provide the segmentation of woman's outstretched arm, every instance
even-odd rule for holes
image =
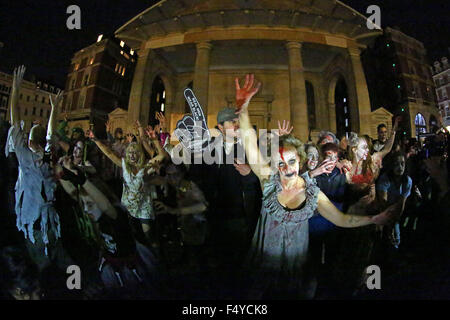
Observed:
[[[122,163],[121,158],[120,158],[106,145],[97,139],[94,134],[92,130],[89,130],[88,132],[90,140],[94,141],[97,146],[113,163],[119,167],[122,167]]]
[[[318,210],[321,215],[328,220],[339,227],[348,228],[360,227],[373,224],[383,225],[389,223],[395,219],[395,212],[389,209],[384,211],[376,216],[366,216],[348,215],[343,213],[334,206],[334,205],[323,192],[320,191],[318,197]]]

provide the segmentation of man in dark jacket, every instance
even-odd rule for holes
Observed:
[[[239,140],[239,120],[233,108],[224,108],[217,115],[218,130],[222,133],[211,142],[214,147],[211,155],[216,160],[213,164],[205,166],[207,171],[207,187],[204,191],[210,205],[208,219],[211,230],[210,244],[219,264],[238,266],[243,260],[248,250],[261,207],[261,189],[258,178],[251,170],[249,165],[245,163],[244,150]]]

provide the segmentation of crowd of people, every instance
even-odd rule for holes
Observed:
[[[111,298],[176,299],[326,299],[358,297],[366,290],[367,266],[377,265],[389,271],[395,268],[395,254],[403,245],[403,233],[413,235],[423,219],[432,219],[443,227],[447,224],[448,192],[448,133],[442,132],[423,142],[396,136],[401,117],[395,117],[390,133],[386,124],[378,125],[378,140],[351,132],[338,139],[332,132],[321,131],[317,141],[302,142],[295,134],[287,121],[259,139],[250,119],[248,105],[261,86],[248,74],[243,85],[236,79],[236,107],[221,110],[210,142],[215,163],[196,162],[177,164],[165,117],[162,113],[155,114],[158,126],[143,126],[136,120],[134,132],[125,134],[120,127],[112,133],[110,122],[106,123],[107,139],[99,139],[94,131],[77,128],[67,131],[67,120],[57,121],[63,92],[50,99],[51,111],[48,125],[35,124],[28,135],[23,131],[18,104],[19,91],[25,70],[23,66],[14,70],[9,122],[2,122],[0,141],[5,153],[1,155],[2,218],[0,268],[1,291],[4,299],[106,299]],[[81,270],[81,290],[70,290],[67,285],[67,268],[74,265]],[[274,153],[270,147],[275,141],[278,145]]]

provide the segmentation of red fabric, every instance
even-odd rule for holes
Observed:
[[[363,175],[364,174],[354,175],[352,178],[352,182],[355,184],[371,184],[373,181],[373,175],[371,171],[369,170]]]

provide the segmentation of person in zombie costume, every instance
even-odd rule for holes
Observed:
[[[400,118],[396,117],[391,135],[382,151],[370,155],[371,145],[371,139],[367,136],[359,136],[353,132],[349,135],[348,148],[348,153],[349,159],[341,162],[345,168],[348,194],[344,208],[347,214],[359,214],[362,212],[371,215],[375,215],[381,209],[377,206],[375,187],[375,182],[379,175],[382,167],[382,160],[391,150],[394,143],[396,132]],[[365,226],[367,227],[351,230],[343,230],[341,237],[342,242],[336,268],[334,269],[336,284],[342,295],[346,296],[358,294],[359,289],[363,288],[364,280],[367,276],[366,267],[370,265],[374,244],[378,238],[376,226]]]
[[[251,98],[258,92],[260,84],[253,88],[254,80],[253,75],[247,75],[243,89],[239,84],[239,79],[235,78],[237,111],[240,115],[241,132],[246,154],[249,158],[250,165],[261,183],[263,191],[263,204],[250,251],[248,257],[248,268],[253,280],[250,286],[250,296],[254,298],[270,297],[284,298],[288,297],[305,298],[312,298],[314,291],[314,286],[308,280],[306,264],[308,257],[308,244],[309,240],[308,221],[317,209],[319,213],[337,225],[350,228],[374,224],[383,224],[390,220],[392,215],[388,212],[384,212],[374,217],[351,215],[345,215],[335,207],[319,189],[307,173],[300,176],[299,172],[305,161],[304,144],[292,135],[285,135],[280,137],[278,153],[272,155],[272,160],[278,170],[273,171],[268,164],[263,162],[257,143],[256,133],[250,122],[248,107]]]
[[[155,166],[166,158],[166,154],[160,144],[154,131],[150,130],[149,134],[153,144],[157,150],[158,154],[150,160],[146,160],[144,151],[139,143],[133,142],[129,144],[126,150],[126,154],[124,158],[120,158],[106,145],[97,139],[92,131],[89,132],[89,136],[106,156],[118,166],[122,168],[123,172],[123,190],[121,202],[123,206],[127,209],[131,217],[139,220],[146,240],[153,246],[157,246],[154,239],[151,234],[151,230],[150,224],[155,218],[155,214],[149,190],[145,178],[155,173]]]
[[[11,127],[8,134],[8,145],[11,146],[16,155],[19,165],[19,174],[16,185],[16,203],[15,210],[17,217],[17,228],[24,233],[28,250],[31,257],[41,270],[55,262],[59,268],[64,270],[72,261],[63,248],[59,238],[61,237],[59,216],[54,207],[56,180],[54,174],[51,153],[53,136],[56,125],[57,109],[62,99],[62,92],[59,92],[55,99],[50,96],[51,110],[47,133],[41,125],[32,126],[28,140],[19,124],[20,121],[18,107],[19,91],[26,67],[22,66],[14,71],[13,82],[13,89],[11,103]],[[7,156],[10,149],[7,147]]]

